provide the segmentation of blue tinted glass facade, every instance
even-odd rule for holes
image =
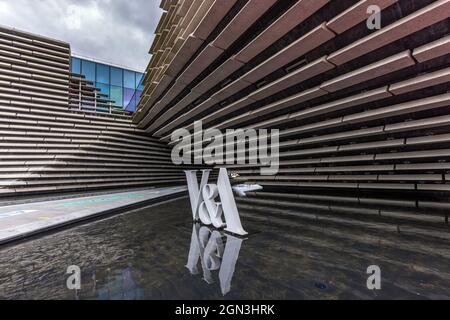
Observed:
[[[131,103],[133,98],[135,94],[135,90],[134,89],[124,88],[124,92],[123,90],[124,96],[124,105],[127,106]]]
[[[81,74],[85,76],[87,80],[91,81],[95,81],[96,67],[95,63],[90,61],[82,60],[81,61]]]
[[[142,73],[136,73],[136,86],[137,90],[142,91],[143,91],[144,86],[143,83],[144,74]]]
[[[71,72],[77,74],[81,74],[97,88],[100,89],[99,93],[106,95],[105,99],[114,101],[113,106],[121,107],[128,112],[135,112],[135,111],[143,90],[142,80],[145,74],[117,67],[95,62],[80,58],[72,57],[71,60]]]
[[[135,72],[124,70],[124,86],[125,88],[134,89],[136,88]]]
[[[113,85],[123,87],[123,69],[122,69],[115,67],[111,67],[111,85]]]
[[[100,89],[99,93],[102,94],[104,94],[107,95],[109,98],[110,94],[110,86],[108,84],[100,83],[97,82],[95,86],[99,89]]]
[[[81,72],[81,60],[77,58],[72,58],[71,68],[71,72],[76,74],[80,74]]]
[[[126,107],[123,101],[123,92],[124,88],[122,87],[114,86],[110,86],[110,99],[116,102],[112,103],[116,106],[119,106]]]
[[[102,64],[96,64],[96,82],[105,84],[109,84],[110,82],[110,67],[106,65]]]

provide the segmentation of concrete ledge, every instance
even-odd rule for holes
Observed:
[[[228,49],[239,37],[246,30],[264,14],[276,1],[274,0],[250,0],[241,10],[234,18],[225,28],[215,40],[213,43],[213,45],[224,50]]]
[[[245,47],[239,54],[239,60],[245,63],[247,63],[278,40],[295,27],[305,21],[309,17],[329,2],[329,0],[301,0],[295,4],[273,23]]]
[[[97,196],[31,203],[9,206],[0,207],[0,245],[73,224],[86,220],[124,211],[166,200],[173,197],[183,196],[187,189],[184,187],[170,187],[168,188],[157,188],[130,192],[109,194]]]
[[[357,3],[334,18],[327,23],[327,27],[331,29],[338,34],[341,34],[362,22],[368,18],[367,9],[370,5],[376,5],[383,9],[394,4],[398,2],[398,0],[374,0],[370,1],[366,0],[362,0]]]

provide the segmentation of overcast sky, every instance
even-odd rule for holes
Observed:
[[[160,0],[7,0],[0,0],[0,24],[26,31],[65,41],[71,44],[72,52],[94,58],[107,61],[140,70],[144,70],[150,58],[148,52],[154,37],[154,31],[162,13],[159,8]]]

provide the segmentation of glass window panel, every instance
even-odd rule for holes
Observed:
[[[136,90],[131,101],[130,102],[126,107],[125,110],[129,112],[134,113],[136,110],[140,100],[142,93],[142,91],[138,90]]]
[[[110,67],[106,65],[102,64],[96,64],[97,69],[96,70],[96,81],[101,83],[108,84],[110,83]]]
[[[124,87],[132,89],[134,89],[136,88],[135,79],[135,72],[127,70],[124,70]]]
[[[110,93],[110,86],[106,84],[100,83],[96,83],[96,87],[101,90],[100,91],[99,93],[108,95],[108,97],[109,97]],[[106,98],[104,99],[110,99],[108,98]]]
[[[123,106],[123,89],[122,87],[114,86],[111,85],[110,88],[110,99],[115,101],[114,105],[117,106]]]
[[[71,72],[73,73],[80,74],[81,72],[81,60],[78,58],[71,58]]]
[[[123,87],[123,70],[119,68],[113,67],[111,67],[111,85]]]
[[[94,82],[95,82],[95,63],[90,61],[82,60],[82,70],[81,74],[85,76],[87,80]]]
[[[133,113],[136,111],[136,98],[134,95],[133,98],[125,109],[127,111]]]
[[[132,100],[133,96],[134,98],[134,94],[135,90],[134,89],[124,88],[124,99],[123,106],[126,107],[129,105]]]
[[[135,88],[137,89],[141,87],[140,84],[140,83],[143,78],[144,74],[142,73],[136,73],[136,83]]]

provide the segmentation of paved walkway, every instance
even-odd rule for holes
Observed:
[[[185,187],[170,187],[168,188],[160,188],[103,195],[68,199],[30,203],[0,207],[0,244],[2,244],[52,229],[100,215],[106,214],[120,209],[124,209],[130,206],[183,192],[187,190]]]

